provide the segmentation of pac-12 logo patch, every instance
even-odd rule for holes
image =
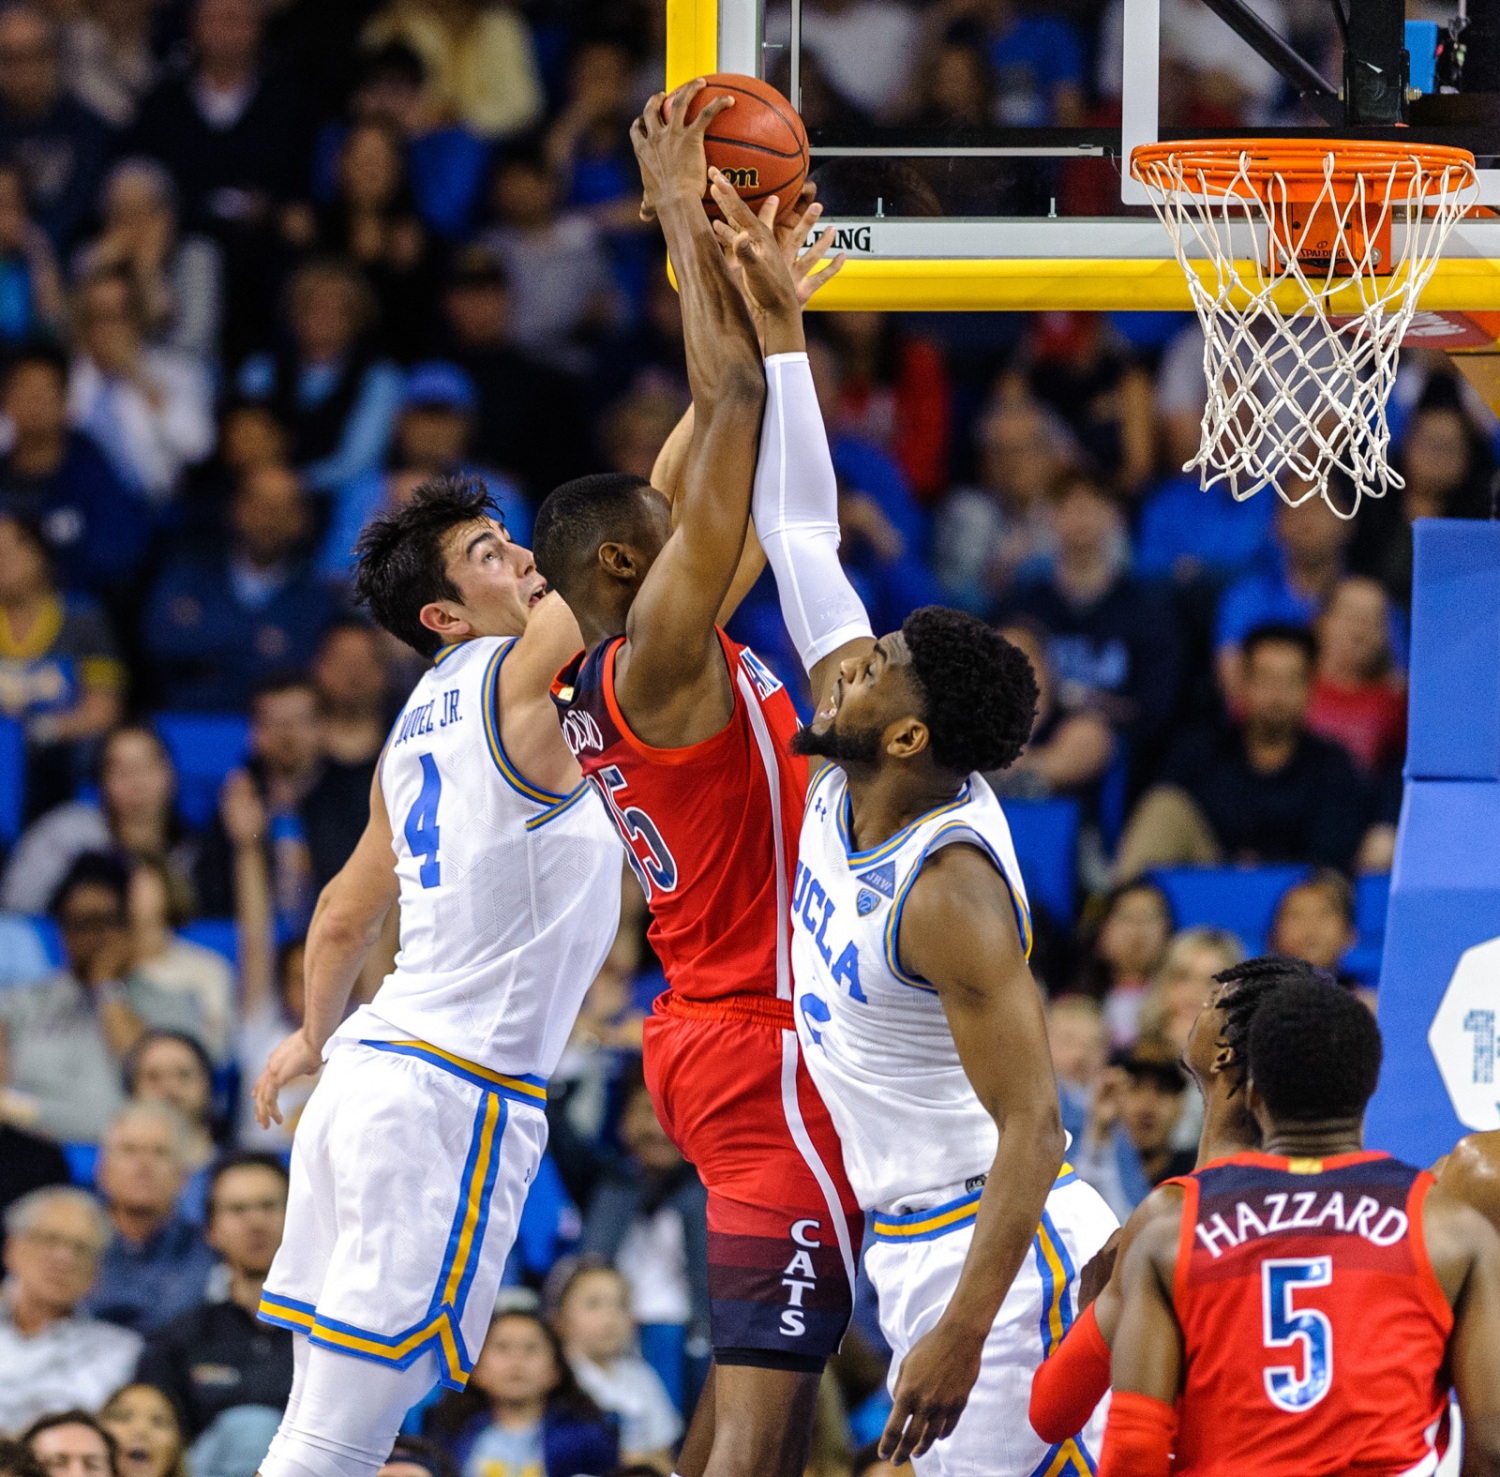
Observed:
[[[857,912],[860,917],[868,916],[872,912],[880,905],[881,899],[876,893],[861,887],[857,896]]]
[[[893,899],[895,888],[895,870],[894,863],[889,862],[857,876],[859,881],[888,899]],[[861,907],[861,913],[868,911]]]

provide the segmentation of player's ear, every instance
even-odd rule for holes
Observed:
[[[929,729],[921,720],[914,717],[906,717],[888,726],[885,736],[885,750],[891,757],[901,760],[910,760],[928,749],[930,741]]]
[[[474,633],[468,619],[459,614],[450,601],[433,601],[424,605],[419,613],[419,619],[422,625],[436,634],[444,644],[463,639]]]
[[[640,560],[628,545],[617,542],[603,542],[599,547],[597,554],[599,566],[613,579],[628,581],[636,579],[640,573]]]

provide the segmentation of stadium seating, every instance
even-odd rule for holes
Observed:
[[[178,804],[183,820],[195,830],[209,825],[216,810],[219,789],[226,775],[245,761],[248,751],[248,720],[240,715],[180,713],[163,713],[156,720],[156,728],[168,750],[178,774]]]
[[[0,719],[0,844],[8,846],[15,842],[23,827],[26,777],[25,729],[12,719]]]
[[[1071,926],[1075,913],[1076,863],[1080,817],[1078,804],[1068,799],[1007,800],[1003,803],[1028,894],[1033,901],[1040,904],[1054,923]]]

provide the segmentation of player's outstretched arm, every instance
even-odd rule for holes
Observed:
[[[1170,1298],[1178,1247],[1178,1217],[1159,1215],[1146,1227],[1124,1259],[1124,1301],[1112,1357],[1113,1396],[1099,1471],[1100,1477],[1169,1477],[1171,1446],[1176,1433],[1175,1404],[1181,1385],[1183,1363],[1182,1336]]]
[[[965,1074],[1000,1130],[999,1146],[980,1199],[972,1241],[954,1292],[937,1325],[911,1348],[898,1373],[892,1413],[881,1442],[882,1454],[897,1465],[953,1431],[980,1370],[983,1345],[1007,1292],[1030,1249],[1050,1189],[1061,1166],[1065,1146],[1038,987],[1030,974],[1009,887],[990,859],[972,846],[954,843],[927,860],[906,898],[896,945],[902,969],[930,982],[941,1000]]]
[[[305,1009],[303,1026],[277,1047],[254,1089],[255,1116],[262,1127],[281,1120],[277,1099],[281,1085],[319,1070],[322,1049],[343,1018],[353,988],[368,951],[378,939],[384,919],[398,895],[391,830],[380,786],[380,772],[378,764],[370,798],[370,819],[350,859],[321,892],[308,933],[305,961]]]
[[[501,736],[507,755],[529,782],[557,794],[570,793],[582,780],[581,770],[563,739],[551,688],[554,676],[584,644],[575,616],[559,595],[550,592],[531,611],[526,628],[501,664],[499,680],[499,717]]]
[[[838,270],[842,260],[816,274],[802,262],[820,257],[832,242],[827,235],[793,264],[773,228],[774,212],[764,208],[758,217],[726,186],[715,183],[712,193],[726,219],[715,227],[742,276],[745,290],[759,312],[766,355],[767,394],[751,508],[755,529],[775,575],[784,621],[810,678],[816,707],[822,705],[844,659],[864,656],[875,640],[868,617],[839,560],[838,488],[827,437],[811,373],[802,326],[802,308],[817,286]],[[811,201],[796,226],[804,238],[818,207]],[[752,255],[743,250],[752,240],[761,248]]]
[[[615,661],[615,689],[628,718],[638,726],[647,714],[656,732],[641,733],[647,741],[686,742],[711,734],[726,721],[733,696],[713,627],[740,558],[749,510],[750,488],[765,390],[754,333],[741,297],[728,273],[702,203],[706,166],[703,141],[708,126],[731,99],[714,99],[690,122],[685,121],[688,103],[704,85],[700,78],[666,99],[655,95],[632,127],[632,138],[646,190],[646,203],[661,224],[678,277],[694,423],[684,463],[676,526],[643,582],[628,615],[625,646]]]

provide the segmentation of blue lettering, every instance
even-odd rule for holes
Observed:
[[[835,906],[831,898],[825,896],[824,900],[825,904],[822,920],[817,932],[816,945],[826,964],[832,964],[831,950],[824,940],[828,924],[835,911]]]
[[[799,997],[800,1008],[807,1023],[808,1035],[814,1045],[822,1045],[822,1036],[814,1027],[812,1023],[827,1024],[831,1018],[831,1013],[826,1003],[815,994],[805,993]]]
[[[861,988],[858,964],[858,951],[855,943],[849,942],[844,948],[832,970],[834,981],[841,981],[847,985],[852,1000],[867,1003],[867,999]]]
[[[443,714],[439,721],[439,727],[445,727],[460,720],[459,705],[460,692],[457,688],[443,692]]]
[[[791,909],[794,916],[800,908],[802,904],[807,883],[810,878],[810,874],[806,867],[799,860],[797,864],[794,880],[794,886]]]
[[[812,909],[818,905],[813,899],[824,899],[825,895],[821,885],[810,874],[801,909],[801,916],[809,934],[817,935],[818,922],[812,915]]]

